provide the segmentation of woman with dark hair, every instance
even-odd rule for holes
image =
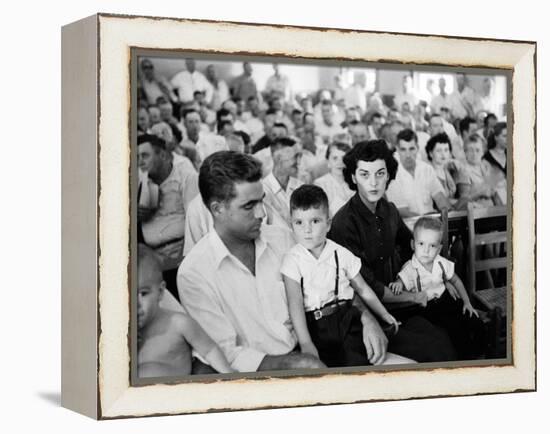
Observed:
[[[491,170],[490,172],[491,184],[495,186],[495,190],[497,194],[496,204],[506,204],[507,194],[507,183],[506,179],[507,171],[507,124],[504,122],[497,122],[487,140],[488,149],[483,158],[490,164]]]
[[[401,258],[405,259],[411,257],[411,233],[401,218],[395,205],[384,198],[388,183],[395,178],[398,164],[382,139],[358,143],[344,158],[344,177],[350,188],[357,192],[334,216],[328,237],[351,251],[362,260],[361,275],[383,303],[405,301],[426,306],[426,296],[422,293],[404,293],[395,296],[387,286],[394,279],[402,264]],[[392,352],[420,362],[454,360],[456,354],[447,334],[420,316],[395,313],[403,323],[397,334],[390,336],[388,351]]]
[[[462,164],[452,158],[452,148],[451,141],[446,133],[440,133],[430,138],[426,145],[426,153],[429,161],[434,169],[438,179],[445,190],[446,195],[454,209],[460,209],[465,208],[470,194],[471,184],[468,176]]]

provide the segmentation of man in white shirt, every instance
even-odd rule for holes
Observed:
[[[175,163],[171,152],[167,151],[165,141],[153,135],[144,134],[138,137],[138,165],[141,172],[149,174],[145,180],[153,183],[158,195],[157,203],[149,203],[146,207],[138,206],[138,239],[153,248],[159,257],[168,289],[175,292],[175,272],[181,261],[184,241],[184,229],[185,214],[190,202],[198,193],[198,179],[196,171],[188,164]],[[149,184],[142,179],[142,185],[140,185],[138,196],[144,195]]]
[[[172,86],[178,91],[179,102],[184,103],[193,101],[194,97],[194,92],[198,90],[204,92],[207,103],[211,103],[213,92],[213,87],[203,74],[196,70],[196,64],[194,59],[189,58],[185,60],[186,70],[179,72],[172,78],[171,82]]]
[[[416,134],[411,129],[404,129],[397,136],[397,150],[399,157],[399,164],[395,180],[390,183],[386,193],[387,199],[395,204],[403,218],[435,212],[433,205],[434,201],[439,211],[450,206],[445,194],[443,188],[438,180],[434,170],[430,165],[417,159],[418,147]]]
[[[324,366],[316,357],[295,352],[297,340],[290,320],[282,278],[279,271],[283,255],[294,244],[290,232],[275,226],[261,226],[265,214],[262,202],[264,195],[261,179],[261,164],[249,155],[228,151],[215,154],[205,160],[201,168],[199,184],[202,198],[213,217],[214,228],[198,242],[181,264],[177,277],[179,295],[185,308],[222,350],[232,367],[239,372],[266,370],[306,368],[319,368]]]
[[[182,115],[187,135],[187,139],[184,139],[181,144],[183,148],[188,147],[195,148],[201,162],[209,155],[220,150],[228,150],[228,146],[224,137],[213,133],[206,133],[201,130],[201,120],[200,115],[195,109],[190,109],[183,112]]]
[[[409,110],[414,109],[418,102],[418,98],[413,88],[412,83],[412,77],[408,74],[403,77],[402,87],[402,91],[398,93],[395,97],[394,102],[396,109],[401,112],[403,109],[403,104],[408,102]]]
[[[344,133],[345,131],[337,121],[333,109],[333,104],[330,102],[323,102],[321,106],[321,120],[316,122],[316,132],[322,137],[324,145],[327,145],[332,142],[334,136]]]
[[[479,96],[476,93],[469,85],[467,76],[463,74],[456,74],[456,87],[454,92],[450,96],[451,103],[449,107],[453,119],[461,119],[467,116],[474,117],[481,108]]]
[[[450,108],[451,104],[451,99],[449,95],[446,90],[446,81],[444,77],[441,77],[438,82],[439,88],[439,94],[434,96],[431,101],[430,105],[431,113],[434,114],[440,114],[442,107]]]
[[[355,71],[354,74],[353,84],[343,91],[344,99],[346,108],[357,107],[360,109],[361,115],[365,114],[367,110],[366,80],[365,71]],[[338,100],[337,98],[334,99]]]
[[[265,94],[268,99],[276,95],[277,94],[282,96],[285,102],[291,102],[293,98],[292,87],[289,78],[285,75],[280,72],[280,68],[279,64],[275,63],[273,65],[274,74],[268,78],[265,87]]]
[[[212,99],[213,100],[209,101],[211,108],[215,111],[219,110],[224,102],[230,98],[229,88],[227,84],[224,80],[218,78],[217,72],[213,64],[209,64],[206,69],[206,78],[209,82],[212,87]]]
[[[264,201],[271,206],[288,225],[289,229],[291,227],[290,212],[290,197],[293,191],[303,184],[303,183],[296,178],[298,171],[299,150],[295,141],[286,137],[278,137],[274,141],[270,148],[273,162],[273,170],[262,181],[265,193],[265,197]]]

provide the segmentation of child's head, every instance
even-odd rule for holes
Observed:
[[[330,171],[333,175],[337,175],[342,176],[343,170],[345,166],[343,160],[344,155],[352,148],[347,143],[339,142],[334,142],[328,146],[326,153],[326,158],[328,163],[328,167]]]
[[[416,257],[422,265],[431,265],[436,256],[440,253],[442,247],[443,223],[438,219],[430,217],[422,217],[414,224],[412,247]]]
[[[310,251],[324,246],[331,221],[329,214],[329,208],[327,195],[320,187],[313,185],[302,185],[292,193],[290,200],[290,205],[291,219],[293,230],[298,242]]]
[[[149,248],[142,244],[138,244],[138,295],[137,299],[138,315],[138,329],[142,329],[146,327],[156,315],[165,287],[165,283],[163,279],[160,262],[155,253]]]
[[[477,165],[481,163],[483,157],[484,149],[484,141],[482,137],[476,134],[468,136],[464,146],[464,150],[467,162],[472,165]]]

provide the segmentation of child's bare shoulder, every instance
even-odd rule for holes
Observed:
[[[166,310],[165,313],[169,322],[171,328],[178,331],[182,332],[187,330],[195,324],[195,321],[187,314],[182,312],[178,312]]]

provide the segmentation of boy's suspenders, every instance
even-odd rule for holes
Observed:
[[[338,302],[339,282],[339,262],[338,255],[336,250],[334,250],[334,254],[336,267],[335,288],[334,292],[335,294],[335,299],[329,303],[326,304],[329,304],[337,302]],[[303,277],[301,277],[300,281],[300,285],[302,292],[302,296],[303,294],[303,289],[304,291],[303,284]]]
[[[445,283],[448,280],[443,266],[441,262],[439,261],[438,260],[438,265],[440,266],[442,273],[443,282]],[[422,292],[422,288],[420,276],[418,270],[419,269],[416,269],[417,273],[417,286],[418,292]]]

